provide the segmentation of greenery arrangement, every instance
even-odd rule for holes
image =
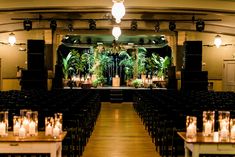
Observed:
[[[132,81],[132,85],[136,88],[137,88],[141,87],[142,81],[140,79],[136,79]]]

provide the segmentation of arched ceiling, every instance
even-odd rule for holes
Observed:
[[[204,32],[218,33],[235,36],[235,0],[182,0],[178,1],[172,0],[166,0],[162,1],[158,0],[125,0],[124,4],[126,8],[126,13],[120,25],[123,30],[130,34],[142,34],[146,32],[150,33],[154,32],[156,21],[160,21],[160,28],[159,33],[171,33],[168,26],[170,21],[176,21],[176,31],[196,31],[196,21],[201,18],[205,23],[205,28]],[[88,28],[89,26],[89,19],[94,19],[96,22],[96,30],[90,33],[98,33],[105,30],[110,33],[111,30],[114,23],[113,22],[111,14],[112,0],[94,0],[84,1],[78,0],[74,1],[62,0],[20,0],[22,1],[14,0],[0,0],[0,32],[7,32],[23,30],[23,20],[27,18],[31,19],[33,22],[33,29],[48,29],[50,26],[50,19],[57,19],[57,25],[59,30],[68,30],[68,24],[72,24],[75,31],[82,32],[89,32]],[[134,33],[130,31],[130,25],[132,20],[136,20],[139,28]]]

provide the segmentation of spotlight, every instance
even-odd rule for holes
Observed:
[[[159,32],[160,28],[160,22],[158,20],[155,25],[155,32]]]
[[[138,22],[134,20],[132,21],[131,22],[131,26],[130,27],[132,31],[136,31],[138,27],[137,23]]]
[[[139,39],[139,44],[142,45],[144,45],[144,39],[142,38]]]
[[[174,31],[176,29],[176,25],[174,21],[170,21],[169,24],[169,29],[170,31]]]
[[[68,28],[69,32],[75,31],[74,30],[73,25],[72,24],[68,24]]]
[[[55,19],[51,19],[50,26],[51,30],[54,31],[55,31],[57,27],[57,23]]]
[[[92,40],[91,37],[88,37],[87,40],[87,44],[92,44]]]
[[[196,30],[200,32],[202,32],[204,30],[205,26],[205,24],[203,20],[198,20],[196,23]]]
[[[89,22],[89,30],[96,30],[96,21],[92,19],[90,19]]]
[[[28,19],[25,19],[23,23],[24,29],[25,30],[29,31],[30,30],[32,29],[32,21]]]

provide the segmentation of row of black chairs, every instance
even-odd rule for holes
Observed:
[[[0,110],[8,110],[9,114],[9,128],[11,132],[12,126],[12,119],[14,115],[19,115],[21,109],[30,109],[38,112],[39,126],[39,131],[45,131],[45,117],[52,116],[56,113],[63,113],[63,130],[68,132],[63,142],[63,146],[62,151],[63,157],[77,157],[81,156],[94,128],[97,118],[99,114],[101,105],[100,102],[100,97],[98,91],[85,90],[75,90],[67,89],[69,90],[57,89],[59,90],[47,91],[37,91],[33,90],[21,91],[4,91],[0,92]],[[7,154],[5,156],[10,157],[49,157],[49,154]],[[5,154],[0,155],[1,157]]]
[[[212,110],[216,111],[225,110],[231,112],[231,117],[235,117],[235,93],[231,92],[224,92],[202,91],[191,91],[183,92],[185,91],[167,90],[141,90],[135,91],[134,98],[134,107],[136,111],[141,118],[146,129],[151,137],[156,147],[156,149],[160,154],[162,156],[176,156],[184,154],[183,142],[176,133],[179,131],[185,131],[186,126],[186,116],[196,116],[198,120],[197,121],[197,125],[198,131],[202,131],[202,115],[203,111]],[[218,129],[218,123],[216,120],[215,126],[215,130]]]

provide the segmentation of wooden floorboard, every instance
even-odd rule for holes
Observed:
[[[109,103],[107,102],[102,104],[101,112],[99,116],[93,133],[86,147],[82,157],[160,157],[160,155],[156,152],[154,144],[151,141],[151,139],[144,127],[140,119],[136,113],[133,108],[132,103]]]

